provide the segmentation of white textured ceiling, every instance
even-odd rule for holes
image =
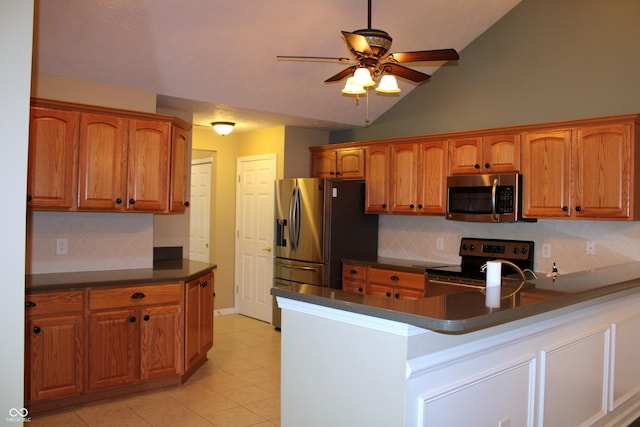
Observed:
[[[340,30],[351,31],[367,27],[367,0],[224,0],[40,0],[37,21],[37,72],[134,88],[158,93],[158,107],[193,112],[195,124],[206,124],[214,120],[229,120],[237,122],[236,131],[251,130],[284,124],[335,129],[364,126],[367,104],[364,98],[356,105],[355,98],[340,94],[344,82],[325,84],[324,80],[346,67],[340,63],[321,62],[277,61],[276,55],[300,55],[346,57],[351,56]],[[521,0],[372,0],[372,27],[387,31],[394,39],[390,52],[453,48],[461,52],[460,62],[464,60],[464,48],[517,4]],[[400,96],[369,95],[368,118],[373,121],[417,86],[399,78]],[[441,63],[406,64],[426,74],[432,74]]]

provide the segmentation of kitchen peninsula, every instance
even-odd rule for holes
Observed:
[[[329,289],[311,291],[302,286],[297,292],[273,288],[282,312],[282,425],[454,426],[465,425],[546,425],[626,425],[640,415],[640,271],[640,263],[634,262],[582,272],[527,281],[526,298],[504,298],[499,308],[485,308],[485,296],[477,290],[422,298],[416,301],[393,300]]]
[[[179,259],[154,263],[153,268],[42,274],[27,275],[25,304],[26,322],[25,400],[31,414],[182,383],[207,361],[207,351],[213,346],[213,332],[214,264]]]

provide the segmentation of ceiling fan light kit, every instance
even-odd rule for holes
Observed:
[[[374,89],[378,92],[383,93],[399,93],[400,89],[398,86],[397,80],[394,75],[388,74],[384,74],[381,78],[379,85]]]
[[[349,95],[361,95],[366,93],[366,91],[363,86],[355,84],[354,81],[354,77],[349,77],[346,82],[345,87],[342,89],[342,93]]]
[[[231,133],[235,125],[235,123],[234,122],[222,121],[218,121],[214,122],[210,122],[215,132],[222,136],[223,136],[227,135]]]

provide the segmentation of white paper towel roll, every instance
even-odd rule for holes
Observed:
[[[501,267],[502,263],[498,261],[488,261],[486,271],[486,288],[492,287],[499,286],[501,285]]]
[[[486,288],[485,306],[489,308],[499,308],[501,305],[501,288],[498,286],[492,286]]]

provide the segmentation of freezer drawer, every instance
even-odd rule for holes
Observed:
[[[283,279],[289,281],[320,286],[329,286],[328,270],[328,266],[324,264],[312,263],[276,258],[274,261],[274,277],[277,279]]]

